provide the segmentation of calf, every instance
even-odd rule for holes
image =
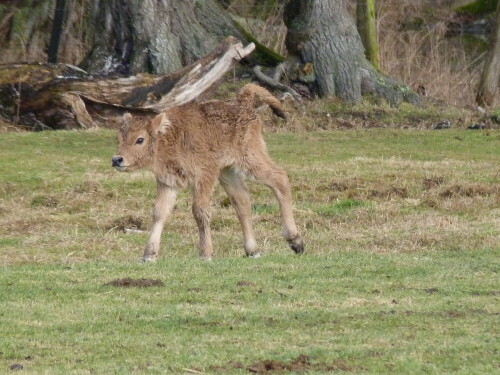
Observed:
[[[254,84],[248,84],[241,89],[236,100],[230,101],[211,101],[200,103],[193,103],[171,108],[151,119],[125,114],[118,136],[119,145],[117,153],[112,159],[112,166],[121,171],[129,171],[145,167],[155,173],[157,184],[157,197],[154,205],[152,230],[143,255],[142,261],[154,261],[158,255],[161,234],[165,223],[174,206],[177,190],[190,186],[193,196],[192,211],[199,230],[199,255],[201,259],[211,259],[213,253],[210,228],[210,200],[217,179],[230,198],[242,227],[246,256],[258,258],[259,252],[251,221],[251,205],[250,196],[244,180],[248,178],[263,183],[272,189],[279,203],[282,223],[282,232],[290,247],[299,255],[304,251],[303,241],[297,230],[292,212],[292,201],[290,185],[286,172],[272,161],[267,152],[262,133],[262,122],[255,110],[255,105],[261,103],[268,104],[276,115],[285,117],[280,102],[264,88]]]

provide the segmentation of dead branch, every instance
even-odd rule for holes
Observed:
[[[22,114],[31,113],[35,114],[36,118],[52,128],[87,128],[97,126],[96,119],[103,118],[107,121],[117,113],[128,111],[146,111],[158,113],[170,107],[180,105],[196,99],[208,96],[220,83],[225,73],[231,69],[237,62],[252,52],[256,46],[252,43],[245,47],[236,38],[230,37],[224,40],[212,53],[174,73],[162,75],[139,74],[134,76],[121,78],[95,78],[82,73],[61,64],[32,65],[28,71],[25,65],[5,67],[0,73],[0,97],[12,91],[10,86],[23,82],[23,99],[20,110]],[[95,116],[95,112],[115,112],[110,117]],[[1,89],[4,84],[6,89]]]
[[[278,90],[290,93],[294,99],[300,101],[302,98],[300,94],[295,90],[291,87],[281,83],[277,80],[273,78],[268,76],[262,72],[262,68],[258,65],[253,68],[253,72],[257,79],[270,86]],[[282,73],[281,71],[280,77]]]

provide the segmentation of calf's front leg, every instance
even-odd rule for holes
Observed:
[[[155,261],[158,255],[161,235],[165,223],[172,211],[175,203],[176,195],[176,190],[171,187],[164,184],[157,180],[157,194],[153,211],[153,222],[150,236],[145,249],[142,261],[145,262]]]
[[[203,180],[194,184],[193,189],[193,199],[192,212],[198,227],[199,233],[199,257],[203,260],[211,260],[213,253],[210,225],[211,213],[210,204],[210,200],[215,182],[214,176],[206,176]]]

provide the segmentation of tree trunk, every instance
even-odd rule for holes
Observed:
[[[375,9],[375,0],[357,0],[356,15],[357,13],[357,28],[363,44],[365,48],[365,55],[368,61],[378,70],[378,48],[376,24]]]
[[[495,98],[498,93],[498,87],[500,75],[500,2],[498,2],[496,13],[496,25],[492,31],[490,47],[483,71],[480,82],[476,99],[477,104],[481,106],[494,106]]]
[[[298,56],[303,65],[308,67],[314,72],[303,72],[310,76],[313,74],[319,96],[323,97],[332,96],[338,96],[347,101],[354,102],[360,102],[362,93],[371,93],[386,98],[392,106],[397,106],[403,101],[409,101],[415,104],[419,104],[419,97],[410,90],[407,86],[381,74],[366,60],[362,43],[354,22],[348,13],[343,0],[290,0],[285,10],[285,24],[289,27],[286,42],[289,53]]]
[[[223,8],[214,0],[195,1],[177,0],[160,1],[148,0],[93,0],[91,15],[94,20],[95,37],[92,50],[84,61],[82,67],[89,72],[104,75],[115,73],[127,75],[145,72],[156,74],[163,74],[176,71],[209,53],[224,38],[231,35],[241,40],[245,39],[235,27]]]

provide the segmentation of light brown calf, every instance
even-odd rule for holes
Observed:
[[[133,117],[129,114],[124,115],[124,123],[118,134],[119,145],[117,153],[112,159],[112,166],[123,172],[145,167],[155,173],[157,184],[157,197],[154,205],[152,230],[143,255],[143,261],[154,261],[158,254],[161,234],[165,223],[173,208],[177,190],[190,186],[193,193],[192,211],[199,230],[199,256],[203,259],[210,259],[213,253],[210,229],[210,200],[217,179],[229,196],[243,230],[246,256],[255,257],[259,255],[251,220],[251,205],[250,196],[244,180],[249,177],[270,187],[278,200],[281,212],[283,236],[298,255],[304,251],[303,241],[297,230],[292,213],[292,201],[290,185],[286,172],[270,159],[262,136],[262,122],[254,108],[257,103],[267,103],[276,115],[284,117],[280,102],[265,89],[253,84],[248,84],[241,89],[236,100],[224,102],[216,101],[193,103],[171,108],[150,120],[143,117]]]

